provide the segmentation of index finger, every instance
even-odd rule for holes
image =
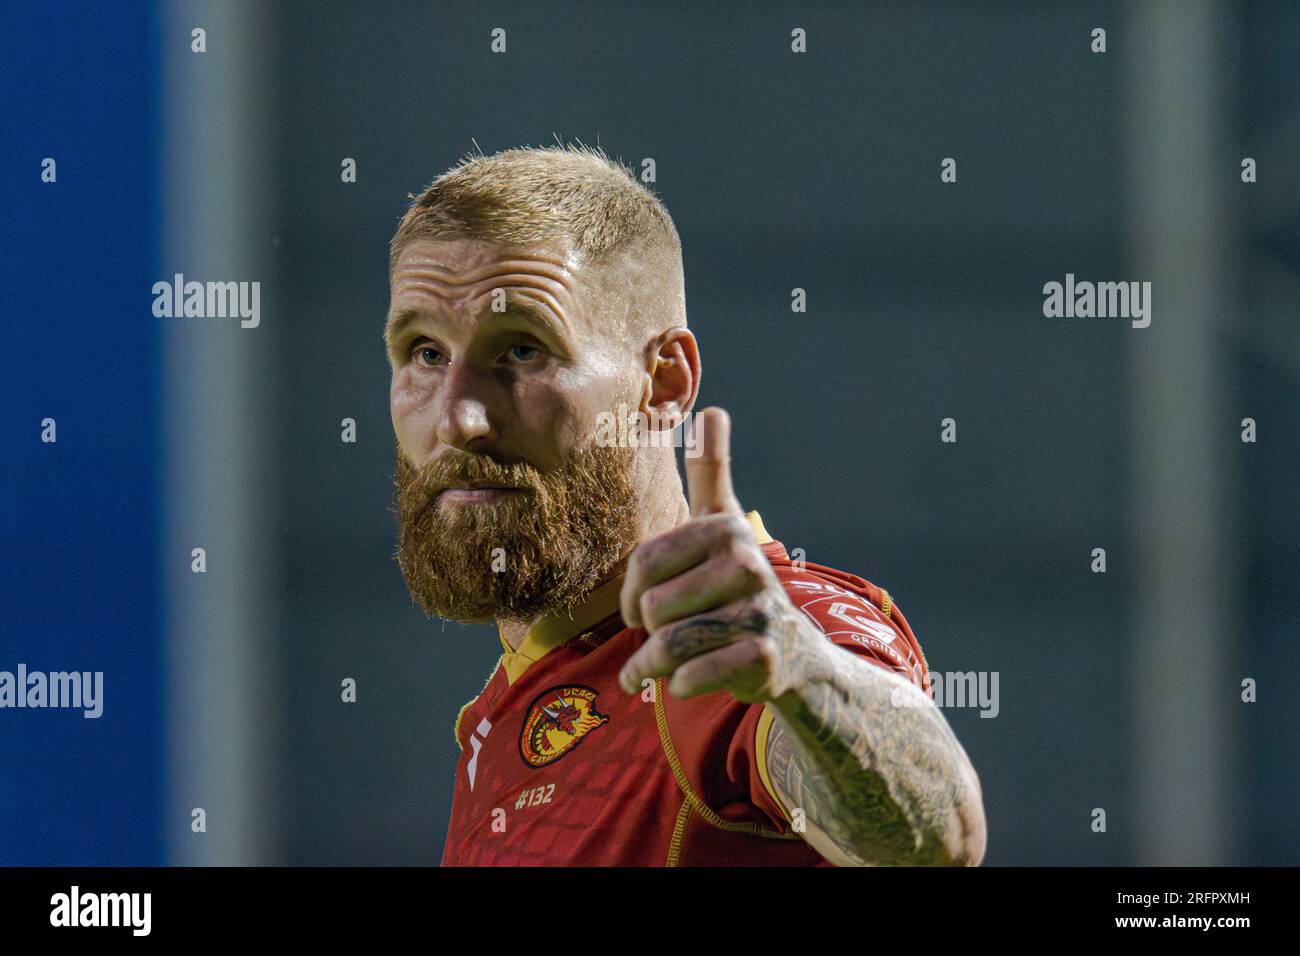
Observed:
[[[685,464],[691,516],[696,517],[730,511],[743,513],[733,490],[730,467],[730,419],[728,413],[720,407],[713,406],[705,409],[696,415],[694,424],[701,446],[701,454],[694,457],[687,454]]]

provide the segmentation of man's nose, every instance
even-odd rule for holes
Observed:
[[[489,383],[463,363],[450,365],[442,383],[437,424],[437,437],[440,443],[464,451],[479,451],[495,442],[497,436],[490,417],[486,391]]]

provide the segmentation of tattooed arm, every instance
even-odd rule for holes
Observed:
[[[805,650],[802,680],[766,705],[774,714],[766,746],[767,770],[776,793],[787,812],[802,811],[803,838],[830,861],[839,865],[978,865],[984,857],[986,837],[981,787],[967,756],[935,704],[904,677],[885,670],[822,639],[822,648]]]

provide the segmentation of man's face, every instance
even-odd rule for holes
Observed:
[[[635,545],[635,449],[597,446],[591,439],[601,412],[615,412],[622,401],[632,413],[639,406],[637,344],[617,339],[626,302],[563,242],[508,248],[477,240],[413,240],[400,254],[392,278],[386,341],[393,372],[389,404],[398,445],[396,477],[401,536],[398,558],[411,593],[428,613],[460,620],[526,619],[577,602]]]

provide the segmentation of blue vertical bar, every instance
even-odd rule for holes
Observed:
[[[0,656],[0,671],[103,671],[103,716],[87,720],[81,710],[0,708],[0,863],[30,865],[151,865],[163,863],[160,814],[164,766],[162,603],[159,568],[160,344],[148,289],[155,278],[160,220],[158,197],[158,17],[152,3],[126,0],[114,3],[17,4],[7,8],[0,43],[0,86],[5,100],[2,149],[3,266],[0,270]],[[55,419],[57,442],[42,443],[42,419]],[[55,159],[57,182],[42,183],[42,160]]]

